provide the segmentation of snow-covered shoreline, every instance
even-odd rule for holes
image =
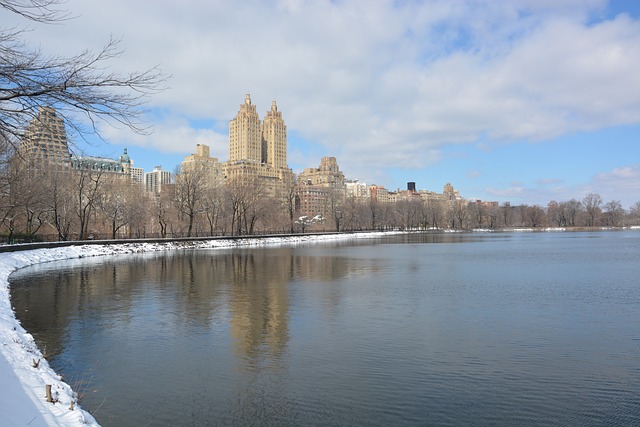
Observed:
[[[49,365],[38,348],[33,338],[18,322],[11,307],[8,278],[14,271],[34,264],[68,259],[143,252],[166,251],[185,249],[208,249],[238,247],[286,245],[358,238],[368,238],[393,234],[389,232],[379,233],[353,233],[321,235],[273,236],[260,238],[200,240],[194,241],[172,241],[149,243],[93,244],[0,253],[0,395],[0,425],[54,426],[99,426],[96,420],[87,412],[78,407],[74,392]],[[46,402],[45,391],[48,384],[52,385],[52,394],[56,403]]]

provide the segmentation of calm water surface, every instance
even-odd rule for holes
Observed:
[[[93,412],[101,425],[278,425],[367,426],[436,425],[640,425],[640,231],[627,232],[421,235],[289,247],[180,251],[61,262],[31,267],[12,275],[12,301],[18,318],[48,355],[49,364],[83,395],[81,405]]]

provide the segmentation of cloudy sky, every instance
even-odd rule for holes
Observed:
[[[318,166],[321,156],[335,156],[347,178],[392,189],[405,188],[408,181],[415,181],[418,188],[441,192],[448,181],[467,198],[545,205],[551,200],[582,199],[588,192],[600,193],[605,202],[619,199],[626,209],[640,199],[640,2],[595,0],[415,1],[309,1],[112,0],[69,0],[66,6],[76,18],[57,25],[32,24],[27,40],[47,52],[72,56],[86,48],[97,51],[113,36],[122,38],[123,56],[111,63],[115,71],[142,70],[158,65],[170,76],[167,90],[151,99],[148,118],[156,130],[151,136],[135,135],[123,129],[104,129],[110,144],[92,147],[92,154],[117,156],[126,145],[137,166],[149,171],[155,164],[171,170],[200,143],[208,144],[219,161],[228,160],[228,121],[234,117],[248,92],[262,117],[275,99],[288,127],[288,164],[295,172]],[[4,22],[25,24],[2,12]]]

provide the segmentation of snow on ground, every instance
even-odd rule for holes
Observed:
[[[181,241],[154,243],[136,243],[68,246],[59,248],[39,249],[15,252],[0,253],[0,425],[7,426],[98,426],[96,420],[87,412],[78,407],[76,403],[76,395],[69,385],[63,382],[60,376],[53,371],[37,347],[33,338],[20,324],[15,317],[10,301],[8,278],[10,274],[16,270],[33,264],[68,259],[139,252],[172,250],[190,248],[225,248],[237,246],[264,246],[312,243],[329,240],[376,237],[388,234],[388,233],[370,233],[290,236],[238,239],[223,239],[203,241]],[[56,403],[48,403],[45,397],[46,387],[49,383],[52,387],[52,396]]]

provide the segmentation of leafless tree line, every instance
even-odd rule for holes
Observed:
[[[323,220],[312,223],[301,220],[295,182],[281,194],[270,196],[259,179],[238,180],[219,186],[211,186],[204,171],[196,168],[185,171],[176,170],[175,183],[164,186],[160,194],[145,194],[140,184],[132,184],[128,176],[99,171],[48,168],[40,172],[24,167],[22,159],[15,156],[2,159],[0,171],[0,233],[7,242],[17,241],[175,237],[293,233],[313,231],[335,231],[460,229],[498,229],[520,227],[615,227],[640,225],[640,201],[626,211],[618,201],[603,202],[599,194],[590,194],[579,201],[551,202],[545,207],[534,205],[512,206],[508,204],[499,206],[461,200],[403,200],[392,203],[380,203],[374,200],[348,197],[340,190],[329,191],[319,216]]]
[[[546,227],[584,228],[595,227],[618,227],[640,225],[640,202],[635,203],[630,209],[626,210],[622,207],[621,202],[616,200],[604,203],[599,194],[589,194],[580,201],[574,199],[564,202],[550,201],[546,207],[535,205],[496,205],[463,200],[402,200],[395,203],[378,203],[374,200],[359,200],[346,197],[339,207],[340,226],[336,220],[331,221],[337,230],[374,230],[397,229],[413,230],[444,229],[458,229],[462,230],[479,229],[541,228]]]

